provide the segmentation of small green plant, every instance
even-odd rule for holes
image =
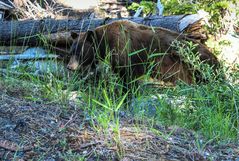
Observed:
[[[139,7],[143,7],[143,13],[147,15],[151,13],[155,13],[156,11],[156,4],[154,2],[148,1],[140,1],[142,2],[138,3],[133,2],[128,8],[128,9],[136,11]]]
[[[164,6],[164,14],[166,15],[170,15],[187,14],[192,14],[196,13],[199,9],[199,5],[197,3],[193,4],[188,0],[161,0],[161,1]]]
[[[194,72],[197,71],[201,73],[202,75],[202,79],[205,80],[214,80],[215,76],[215,75],[212,68],[208,64],[204,63],[200,60],[199,55],[198,53],[195,53],[195,50],[197,45],[192,43],[193,42],[186,42],[188,41],[182,42],[175,40],[172,44],[171,46],[176,49],[176,50],[181,57],[184,62],[188,64],[190,64],[189,69],[190,69]]]

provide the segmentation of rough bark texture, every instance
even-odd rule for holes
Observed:
[[[84,32],[90,29],[93,29],[97,27],[121,19],[94,19],[74,20],[68,19],[70,20],[62,20],[46,19],[41,20],[37,20],[15,21],[6,21],[0,22],[0,43],[4,45],[10,45],[14,43],[19,44],[19,42],[25,44],[23,45],[36,44],[39,39],[39,35],[46,35],[59,32],[72,31],[72,30]],[[163,27],[177,32],[181,32],[189,28],[193,24],[198,23],[203,17],[193,15],[175,15],[173,16],[155,16],[149,17],[127,18],[127,20],[130,20],[140,24],[146,24],[144,25]],[[191,16],[195,16],[193,20]],[[186,24],[182,25],[182,22]]]

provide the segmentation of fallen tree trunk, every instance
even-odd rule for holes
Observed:
[[[54,33],[70,31],[74,30],[75,31],[85,32],[86,31],[108,23],[123,19],[94,19],[72,20],[62,20],[46,19],[41,20],[37,20],[15,21],[9,21],[11,22],[6,21],[0,22],[0,43],[3,45],[11,45],[15,44],[20,45],[36,45],[42,37],[39,35],[48,35],[48,36]],[[194,32],[196,28],[197,33],[201,29],[203,17],[199,14],[195,14],[193,15],[184,15],[164,16],[140,17],[123,18],[126,20],[130,20],[135,22],[141,24],[157,27],[162,27],[178,32],[182,32],[186,30],[190,31],[190,27],[197,25],[193,29]]]

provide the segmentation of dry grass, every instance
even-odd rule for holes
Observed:
[[[68,158],[79,156],[86,159],[113,160],[191,160],[219,160],[236,159],[239,154],[238,146],[231,144],[224,146],[220,146],[210,142],[206,143],[204,139],[198,136],[193,132],[176,126],[171,127],[159,126],[155,126],[150,129],[144,124],[136,123],[131,118],[121,118],[119,130],[115,131],[111,126],[107,129],[93,128],[91,121],[95,122],[95,126],[97,126],[97,120],[86,118],[86,112],[80,109],[80,107],[73,102],[71,102],[63,108],[62,105],[28,101],[19,97],[7,95],[5,92],[0,92],[0,157],[6,159],[22,159],[26,160],[31,159],[38,159],[43,160],[51,158],[60,159],[70,159]],[[83,102],[80,106],[84,106]]]
[[[27,19],[42,19],[47,18],[60,19],[73,18],[71,17],[77,18],[81,18],[85,16],[90,14],[92,11],[92,9],[86,7],[89,7],[87,6],[83,6],[87,8],[85,9],[83,7],[82,9],[82,3],[72,3],[70,1],[58,0],[43,0],[39,2],[30,0],[23,0],[16,4],[15,14],[17,15],[18,19],[24,20]],[[78,7],[79,10],[75,10],[76,8],[74,7]],[[80,7],[76,5],[80,4],[81,7]],[[90,5],[89,3],[86,4]]]

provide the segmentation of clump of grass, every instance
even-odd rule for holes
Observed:
[[[67,105],[71,92],[75,91],[80,94],[84,105],[79,104],[79,108],[84,109],[89,115],[92,127],[99,132],[103,132],[106,136],[111,128],[115,135],[115,142],[120,146],[119,138],[120,136],[120,127],[121,119],[120,112],[124,111],[128,115],[132,118],[144,123],[152,127],[158,124],[162,124],[167,126],[176,125],[197,131],[202,133],[210,139],[223,140],[235,139],[238,137],[239,117],[238,110],[239,98],[238,85],[215,80],[211,68],[200,63],[198,56],[192,54],[195,47],[193,44],[188,44],[188,47],[184,47],[179,48],[185,60],[194,64],[195,69],[200,70],[205,78],[210,80],[208,84],[198,85],[187,85],[181,81],[173,88],[152,88],[148,87],[144,88],[133,86],[131,92],[125,92],[122,80],[115,74],[113,74],[110,65],[110,56],[100,62],[95,74],[87,77],[77,71],[70,77],[60,77],[47,73],[42,77],[29,74],[25,68],[21,69],[22,74],[20,77],[16,76],[7,77],[2,79],[6,89],[10,91],[11,88],[15,89],[15,85],[19,89],[27,87],[24,97],[33,100],[41,100],[60,103]],[[149,100],[145,99],[141,99],[145,106],[146,110],[132,110],[132,108],[140,109],[139,105],[132,106],[132,98],[149,98]],[[156,101],[161,102],[148,106],[150,100],[149,96],[156,96],[163,93],[166,97],[159,97]],[[168,96],[172,100],[177,100],[183,98],[183,105],[169,103]],[[155,108],[154,115],[147,115],[149,108]],[[233,79],[238,79],[238,73],[232,75]],[[119,149],[119,156],[123,153],[123,149]],[[74,156],[74,154],[65,154],[80,158],[82,156]],[[180,47],[180,43],[175,46]],[[20,85],[20,82],[26,82]],[[137,122],[135,126],[137,127]]]
[[[147,108],[156,108],[155,117],[147,116],[147,110],[141,110],[140,116],[144,120],[149,120],[149,122],[162,123],[165,125],[177,125],[191,129],[202,133],[210,139],[223,140],[238,139],[238,102],[239,98],[238,91],[238,84],[228,83],[223,80],[218,80],[218,77],[214,73],[211,67],[201,62],[198,55],[194,53],[196,46],[189,42],[185,42],[183,43],[176,41],[171,45],[177,49],[184,61],[191,65],[191,69],[201,71],[203,79],[208,80],[207,84],[193,85],[188,85],[179,82],[176,88],[167,89],[163,89],[159,92],[153,90],[149,92],[149,90],[142,92],[140,97],[151,95],[155,95],[159,93],[168,95],[168,97],[173,96],[176,100],[184,96],[184,108],[178,105],[171,105],[167,99],[158,98],[159,103],[153,104],[149,102],[153,99],[143,100],[149,104],[143,103]],[[238,75],[234,72],[230,79],[234,80],[238,79]],[[223,68],[219,70],[219,75],[224,73],[227,70]],[[140,109],[143,107],[137,107]]]
[[[187,42],[189,41],[182,42],[175,40],[172,44],[171,46],[177,50],[177,52],[181,57],[182,61],[183,61],[189,65],[189,69],[193,71],[193,74],[196,70],[197,71],[200,73],[203,80],[214,81],[216,77],[216,73],[215,72],[209,64],[207,64],[201,61],[198,53],[195,53],[195,50],[197,46],[197,44],[193,44],[192,42]],[[196,75],[193,76],[196,77]]]
[[[217,138],[218,140],[223,139],[236,139],[238,131],[237,126],[238,128],[238,116],[237,107],[238,101],[235,101],[235,96],[238,100],[239,96],[237,91],[232,97],[231,88],[226,85],[222,83],[210,83],[206,85],[196,86],[187,90],[186,93],[184,87],[176,88],[178,89],[177,93],[181,95],[184,94],[188,98],[193,101],[193,109],[186,109],[183,114],[177,122],[181,125],[195,130],[200,131],[210,138]]]

